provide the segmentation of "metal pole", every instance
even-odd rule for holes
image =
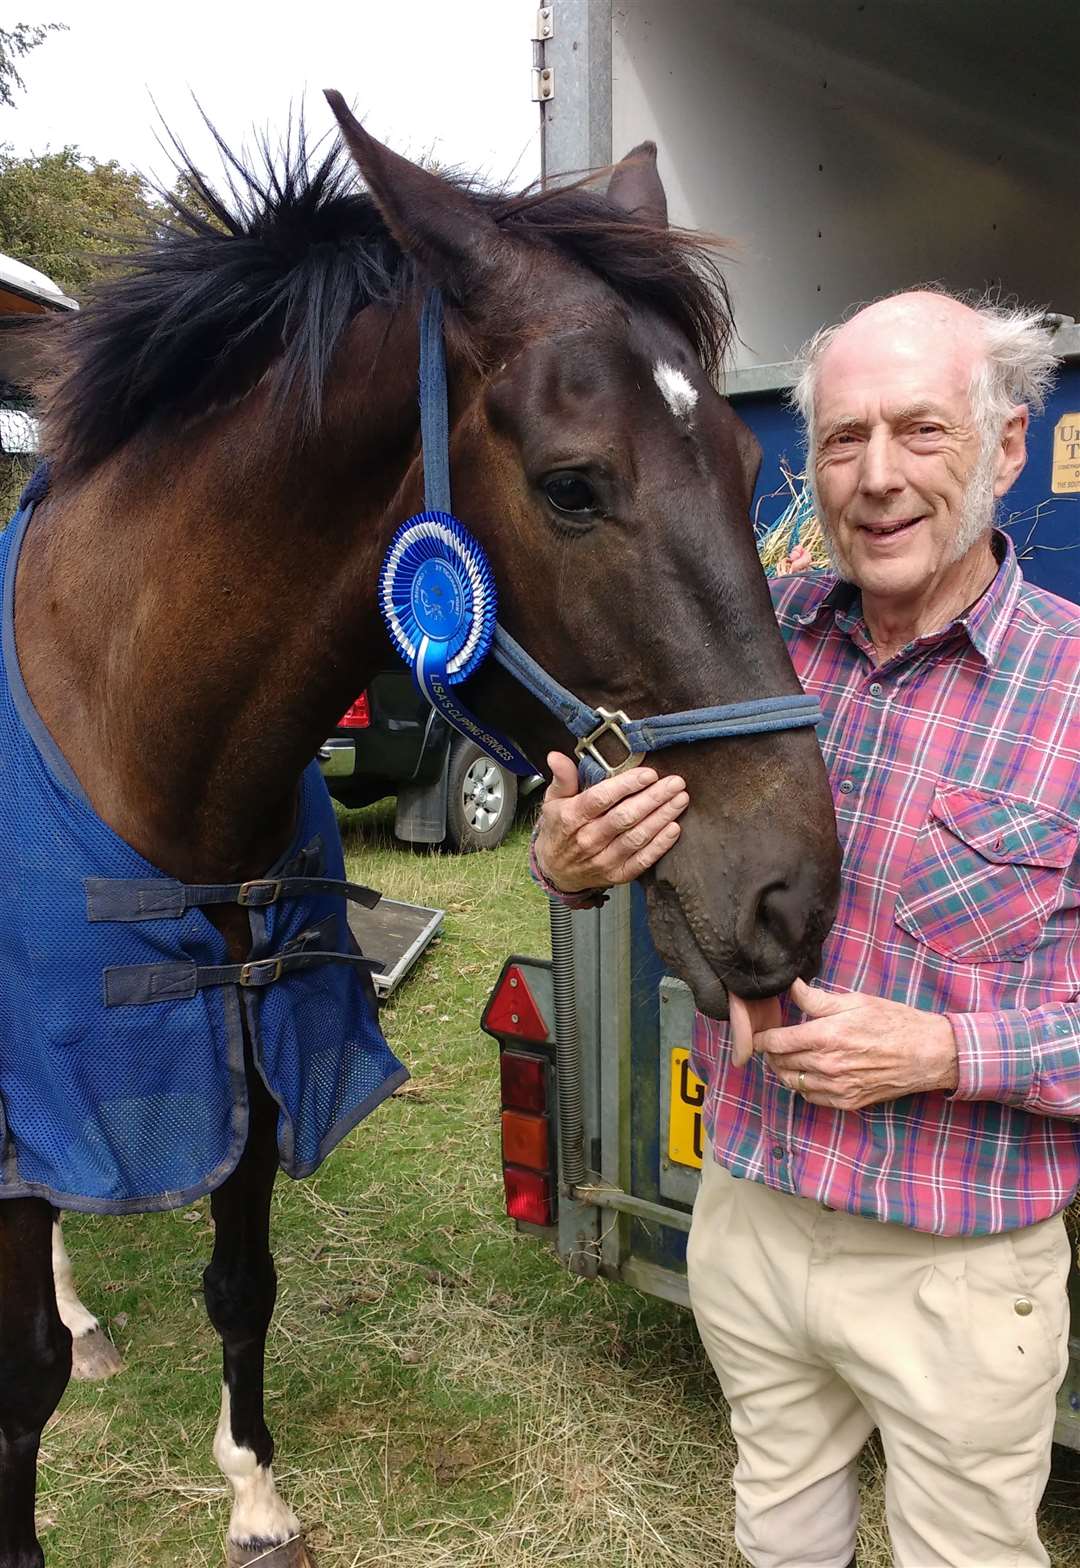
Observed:
[[[572,1190],[585,1179],[583,1100],[576,995],[572,911],[555,900],[549,900],[555,1016],[556,1058],[561,1176],[564,1186]]]

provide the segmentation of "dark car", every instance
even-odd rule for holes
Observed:
[[[461,853],[498,846],[514,821],[519,797],[540,781],[527,781],[519,792],[519,780],[487,756],[475,743],[454,732],[417,691],[411,675],[405,668],[381,672],[349,708],[319,752],[319,762],[332,795],[347,807],[362,806],[389,795],[397,796],[395,835],[406,843],[441,843]]]

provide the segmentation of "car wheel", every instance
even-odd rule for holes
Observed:
[[[516,777],[494,761],[474,743],[463,738],[452,743],[449,762],[447,809],[447,846],[460,853],[495,848],[502,842],[513,823],[516,810],[518,789]]]

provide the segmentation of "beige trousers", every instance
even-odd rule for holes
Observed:
[[[1050,1563],[1037,1535],[1036,1512],[1049,1471],[1055,1395],[1067,1366],[1069,1246],[1060,1216],[1014,1233],[978,1238],[943,1238],[843,1213],[730,1176],[707,1152],[688,1247],[689,1290],[698,1328],[728,1402],[739,1455],[734,1475],[737,1544],[754,1568],[844,1568],[854,1555],[858,1510],[857,1457],[872,1429],[879,1428],[886,1458],[887,1523],[897,1568],[1023,1568]]]

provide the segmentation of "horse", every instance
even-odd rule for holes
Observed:
[[[329,966],[284,975],[255,938],[279,877],[318,882],[337,922],[345,900],[336,860],[283,864],[305,810],[323,811],[311,759],[340,712],[391,655],[377,604],[378,569],[395,529],[423,500],[417,390],[419,318],[426,290],[441,290],[449,389],[449,459],[455,509],[487,553],[499,589],[499,619],[556,680],[591,704],[638,715],[798,695],[754,547],[749,511],[760,455],[754,438],[712,384],[734,329],[713,243],[670,227],[651,143],[614,166],[604,194],[586,181],[509,196],[414,165],[368,135],[338,94],[327,93],[344,142],[317,161],[299,147],[252,167],[229,152],[226,196],[191,166],[168,221],[83,308],[38,334],[39,396],[50,476],[29,494],[8,560],[4,648],[33,753],[17,773],[121,856],[127,880],[80,879],[81,917],[23,933],[47,979],[5,1029],[0,1058],[39,1071],[24,1047],[38,1001],[51,1009],[41,1054],[95,1071],[135,1014],[153,1021],[144,1070],[193,1074],[208,991],[175,985],[176,963],[109,969],[113,1008],[96,1043],[54,989],[92,935],[133,941],[140,912],[156,939],[169,923],[158,896],[225,895],[182,914],[189,947],[180,979],[217,952],[214,993],[230,1023],[228,1149],[192,1190],[210,1193],[216,1240],[203,1283],[208,1314],[222,1341],[223,1389],[214,1454],[234,1493],[226,1546],[229,1567],[302,1568],[311,1563],[299,1522],[276,1488],[263,1401],[264,1352],[277,1286],[269,1239],[270,1194],[279,1166],[302,1176],[327,1150],[300,1159],[288,1110],[249,985],[265,1008],[284,994],[321,1007]],[[726,1017],[729,996],[771,998],[814,969],[835,906],[838,854],[829,790],[812,730],[803,729],[673,745],[662,765],[685,776],[692,800],[678,842],[643,880],[659,952],[712,1016]],[[33,1506],[40,1432],[61,1398],[73,1361],[50,1256],[54,1208],[160,1208],[190,1200],[191,1190],[91,1198],[27,1176],[31,1121],[11,1099],[0,1125],[0,1568],[42,1568]],[[491,660],[465,682],[470,706],[536,757],[574,743],[562,721]],[[183,1163],[204,1111],[171,1080],[155,1128]],[[95,1159],[125,1161],[132,1125],[107,1121],[89,1137]],[[59,1249],[60,1301],[77,1336],[93,1332]],[[356,954],[311,954],[308,930],[288,949],[297,966],[327,956],[363,992]],[[24,882],[19,896],[52,920],[51,897],[66,898],[59,870],[51,893]],[[327,1144],[365,1113],[355,1092]],[[319,1060],[348,1072],[332,1030]],[[373,1101],[400,1079],[389,1059]],[[84,1143],[69,1139],[68,1159],[90,1158]]]

